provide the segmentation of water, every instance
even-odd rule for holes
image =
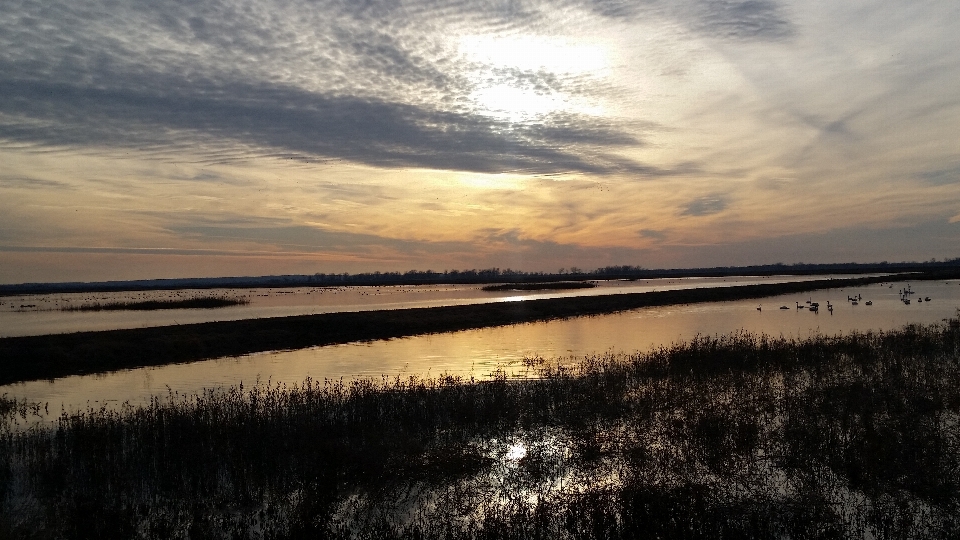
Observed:
[[[644,351],[701,335],[717,335],[743,330],[770,335],[801,338],[820,333],[825,335],[872,330],[892,330],[911,323],[938,323],[955,316],[960,305],[960,280],[945,282],[915,282],[911,305],[901,303],[898,293],[905,283],[820,291],[805,295],[786,295],[764,299],[644,308],[621,313],[405,338],[266,353],[185,364],[129,370],[102,375],[68,377],[51,381],[36,381],[0,387],[0,393],[35,402],[49,403],[51,413],[122,403],[144,403],[152,396],[176,392],[189,395],[204,388],[261,382],[297,384],[309,376],[315,380],[361,377],[433,376],[445,373],[483,379],[499,369],[519,374],[524,357],[573,358],[608,352]],[[808,298],[821,304],[819,314],[805,309]],[[864,300],[854,307],[846,298],[860,294]],[[835,306],[832,314],[825,308],[828,300]],[[917,302],[928,295],[930,302]]]
[[[597,288],[555,291],[525,292],[486,292],[477,285],[452,285],[357,287],[315,287],[248,289],[214,289],[96,293],[47,294],[0,297],[0,337],[38,335],[84,331],[92,331],[323,313],[471,304],[539,298],[549,298],[643,292],[666,290],[823,279],[842,276],[774,276],[770,277],[737,277],[599,281]],[[169,309],[149,311],[62,311],[84,305],[155,300],[182,300],[206,296],[233,298],[245,300],[247,304],[214,309]]]

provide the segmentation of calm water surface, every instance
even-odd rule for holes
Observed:
[[[910,306],[900,301],[898,292],[906,283],[820,291],[807,295],[789,295],[753,300],[645,308],[622,313],[397,339],[258,354],[178,365],[129,370],[104,375],[68,377],[51,381],[37,381],[0,387],[0,393],[50,405],[50,413],[125,402],[140,403],[169,392],[193,393],[206,388],[259,382],[298,384],[308,377],[318,380],[362,377],[431,376],[447,373],[484,379],[500,368],[514,374],[521,371],[523,357],[573,358],[608,352],[644,351],[701,335],[717,335],[743,330],[775,336],[805,337],[819,333],[829,335],[859,331],[896,329],[911,323],[938,323],[955,316],[960,305],[960,280],[945,282],[912,282],[914,293]],[[819,314],[806,309],[806,300],[820,302]],[[845,299],[859,295],[864,299],[856,307]],[[825,308],[828,300],[835,306],[832,314]],[[929,295],[929,302],[917,301]]]
[[[323,313],[472,304],[536,298],[553,298],[753,284],[832,278],[841,276],[772,276],[768,277],[741,277],[598,281],[596,288],[559,291],[523,292],[486,292],[478,285],[450,285],[363,287],[321,287],[242,289],[216,289],[128,292],[53,294],[0,297],[0,337],[92,331]],[[84,305],[155,300],[181,300],[207,296],[244,299],[247,304],[214,309],[170,309],[147,311],[63,311]]]

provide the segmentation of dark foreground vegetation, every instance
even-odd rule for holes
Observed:
[[[444,332],[614,312],[645,307],[701,302],[727,301],[874,283],[907,278],[886,276],[681,290],[630,294],[605,295],[427,308],[337,313],[202,323],[170,326],[35,336],[0,338],[0,385],[23,381],[158,365],[261,352]],[[946,279],[945,274],[926,274],[927,279]],[[924,276],[909,275],[915,281]]]
[[[495,285],[489,285],[482,287],[482,290],[494,292],[503,291],[528,291],[551,290],[579,289],[592,288],[597,287],[596,283],[587,281],[561,281],[561,282],[510,283]]]
[[[210,309],[248,304],[249,300],[238,298],[232,298],[215,296],[173,300],[152,300],[121,302],[97,303],[87,303],[76,306],[69,306],[61,308],[62,311],[107,311],[130,310],[140,311],[170,309]]]
[[[643,538],[957,538],[960,524],[960,331],[945,327],[909,327],[897,332],[789,340],[743,334],[699,339],[649,353],[588,358],[568,367],[536,358],[528,362],[540,379],[476,382],[450,378],[316,383],[308,380],[300,387],[259,386],[156,399],[149,406],[62,414],[56,427],[10,430],[10,419],[38,414],[39,408],[3,400],[0,445],[0,537],[7,538]]]

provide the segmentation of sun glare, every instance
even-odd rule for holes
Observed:
[[[462,36],[458,48],[471,60],[498,67],[508,67],[528,71],[546,70],[555,73],[578,74],[592,73],[605,69],[608,65],[608,54],[605,46],[599,43],[529,35],[495,36]]]
[[[501,175],[497,174],[461,174],[458,179],[462,185],[477,189],[492,190],[490,189],[511,190],[521,189],[522,185],[522,180],[514,176]]]
[[[472,75],[475,88],[470,97],[485,113],[514,122],[520,122],[561,111],[599,116],[604,111],[598,103],[564,92],[559,88],[545,88],[537,83],[540,76],[562,80],[566,77],[603,77],[608,65],[607,49],[603,44],[539,36],[526,35],[522,36],[464,36],[459,43],[459,49],[467,59],[477,65]]]

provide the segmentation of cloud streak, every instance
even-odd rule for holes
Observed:
[[[718,242],[755,247],[761,263],[765,253],[784,253],[775,238],[827,235],[838,242],[895,222],[908,228],[936,216],[956,216],[960,203],[955,126],[960,125],[960,7],[943,1],[893,9],[888,1],[858,6],[817,0],[513,0],[482,2],[455,0],[130,0],[52,0],[4,4],[0,18],[0,235],[8,259],[51,261],[61,248],[82,258],[198,253],[212,257],[244,257],[238,253],[282,253],[299,260],[380,261],[384,264],[524,267],[619,264],[716,264],[727,252]],[[932,257],[942,243],[927,236],[916,239]]]
[[[180,142],[184,139],[234,140],[270,150],[292,152],[310,156],[344,159],[384,167],[417,167],[487,172],[520,171],[552,172],[569,170],[598,173],[647,170],[641,165],[615,163],[598,156],[581,156],[562,147],[573,140],[579,145],[614,146],[637,141],[630,136],[608,125],[569,122],[568,118],[515,132],[508,124],[480,116],[425,110],[417,106],[345,96],[329,97],[284,87],[235,84],[229,88],[229,97],[224,97],[217,86],[179,95],[161,95],[124,89],[106,90],[32,81],[1,81],[0,86],[0,109],[8,118],[22,119],[0,126],[0,135],[10,140],[62,146],[101,145],[135,147]],[[160,86],[174,88],[181,85],[168,84]]]
[[[225,160],[237,157],[237,144],[250,156],[287,153],[309,159],[340,159],[381,167],[411,167],[466,171],[661,175],[675,172],[621,156],[610,158],[611,151],[643,145],[633,127],[609,118],[559,111],[518,123],[492,115],[471,98],[478,88],[492,85],[562,100],[566,96],[598,96],[617,91],[597,79],[540,69],[490,65],[463,57],[449,33],[463,31],[490,33],[512,28],[549,30],[548,15],[561,8],[587,9],[604,18],[633,18],[666,13],[705,33],[743,37],[784,36],[788,25],[778,7],[768,0],[692,2],[678,4],[667,10],[658,1],[629,5],[599,0],[582,4],[537,0],[496,4],[432,0],[397,2],[295,1],[281,5],[225,0],[192,4],[164,0],[126,4],[55,2],[49,9],[22,3],[0,16],[0,73],[0,138],[11,144],[32,143],[46,146],[135,148],[202,144]]]

